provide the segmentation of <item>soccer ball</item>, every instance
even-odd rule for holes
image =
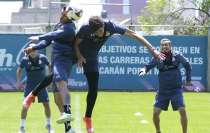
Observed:
[[[67,8],[67,17],[70,19],[74,20],[78,20],[82,17],[83,11],[82,9],[76,7],[72,7],[70,6],[68,7]]]

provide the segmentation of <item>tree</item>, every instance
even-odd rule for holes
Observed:
[[[168,12],[167,8],[165,8],[168,4],[168,0],[147,0],[147,4],[145,8],[144,9],[141,14],[143,14],[139,17],[138,18],[138,22],[142,25],[156,25],[165,24],[165,19],[168,15],[168,13],[166,12]],[[145,27],[142,27],[144,31],[145,31],[149,33],[154,30],[158,28],[156,27],[149,26]]]
[[[207,35],[208,33],[208,27],[210,23],[210,0],[193,0],[191,1],[187,1],[189,2],[193,5],[189,7],[189,6],[184,5],[181,6],[177,9],[175,9],[169,14],[172,18],[175,14],[176,17],[178,13],[178,20],[182,20],[184,25],[188,25],[188,28],[185,28],[185,30],[183,30],[185,34],[189,34],[192,33],[196,35]],[[183,18],[182,15],[184,13],[191,10],[198,11],[198,15],[196,16],[197,15],[191,16],[186,17],[188,18]],[[199,27],[199,26],[203,26],[204,27]],[[184,3],[183,1],[182,3]]]
[[[156,3],[150,3],[155,1],[154,0],[149,0],[149,1],[143,12],[143,16],[139,17],[139,21],[143,24],[150,24],[165,25],[163,24],[172,25],[186,25],[188,26],[178,27],[174,27],[173,30],[174,30],[176,34],[187,34],[202,35],[206,35],[208,31],[208,27],[210,23],[210,0],[177,0],[180,2],[165,0],[157,0],[157,2],[164,3],[164,4],[160,5],[163,7],[159,8],[153,9]],[[196,15],[191,16],[190,14],[188,17],[182,15],[188,11],[192,10],[190,11],[196,11],[196,9],[199,13],[196,17]],[[154,30],[154,28],[150,28],[149,31]],[[150,16],[146,16],[149,12]],[[153,23],[154,19],[157,23]],[[149,29],[143,29],[147,31]],[[178,4],[176,3],[182,3],[180,4],[176,5]],[[148,17],[152,19],[150,19],[146,18]],[[159,11],[159,15],[157,12]],[[153,13],[154,12],[155,12],[157,13]],[[153,19],[152,21],[150,20]]]

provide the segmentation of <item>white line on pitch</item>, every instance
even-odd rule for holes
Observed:
[[[143,116],[143,115],[141,112],[137,112],[133,115],[138,116]]]
[[[144,119],[145,120],[141,120],[140,123],[143,124],[149,124],[149,122],[148,121]]]
[[[75,126],[76,133],[82,133],[82,132],[81,128],[82,130],[81,120],[82,116],[81,118],[80,105],[80,99],[79,95],[76,95],[74,99],[74,104],[75,102],[74,106],[75,104],[74,110],[75,120],[75,124],[76,128]]]

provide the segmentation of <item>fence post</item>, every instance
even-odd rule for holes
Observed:
[[[207,53],[207,60],[208,64],[207,69],[207,91],[210,92],[210,27],[208,27],[208,40]]]

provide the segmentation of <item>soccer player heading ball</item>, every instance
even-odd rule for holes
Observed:
[[[134,32],[126,28],[120,26],[110,21],[105,21],[101,19],[101,18],[97,16],[94,16],[89,19],[89,23],[85,25],[82,26],[77,34],[75,45],[76,52],[78,61],[78,65],[83,67],[85,76],[86,76],[88,83],[88,87],[87,104],[86,111],[84,119],[88,133],[92,133],[94,132],[91,118],[93,109],[96,101],[98,89],[98,81],[99,77],[98,62],[98,54],[101,47],[105,44],[106,40],[114,34],[118,34],[127,36],[133,39],[135,39],[148,48],[153,55],[157,58],[162,60],[165,58],[163,54],[158,51],[142,36],[141,36]]]
[[[54,82],[56,82],[56,86],[58,89],[58,93],[53,93],[56,95],[60,95],[61,99],[55,99],[55,101],[62,101],[64,113],[63,112],[61,116],[57,121],[57,123],[65,123],[65,132],[68,133],[74,133],[74,131],[71,127],[70,123],[73,119],[71,112],[70,99],[69,91],[67,87],[67,83],[73,63],[75,62],[74,59],[74,53],[73,44],[75,40],[75,33],[76,27],[74,23],[74,21],[80,19],[82,15],[83,11],[81,9],[74,7],[69,6],[63,8],[62,13],[60,17],[60,22],[55,26],[54,31],[38,36],[33,36],[29,38],[30,40],[35,41],[39,41],[39,43],[35,46],[26,48],[24,52],[29,53],[35,50],[43,49],[44,48],[51,44],[52,44],[53,48],[52,59],[53,64]],[[62,111],[61,107],[58,108]]]

